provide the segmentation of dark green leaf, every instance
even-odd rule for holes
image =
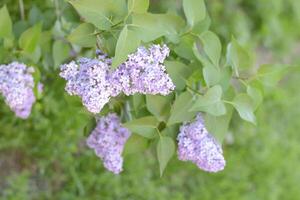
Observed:
[[[160,176],[164,175],[163,174],[163,172],[169,161],[172,157],[175,151],[175,145],[173,139],[169,137],[163,136],[159,139],[157,146],[157,155],[159,163],[160,169]]]
[[[148,147],[148,140],[143,137],[136,134],[132,134],[127,141],[124,148],[123,154],[126,155],[136,153],[142,152],[144,150]]]

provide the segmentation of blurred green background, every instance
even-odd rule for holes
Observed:
[[[114,199],[146,200],[219,199],[276,199],[295,200],[300,199],[300,131],[300,95],[299,91],[300,79],[299,70],[295,69],[284,77],[276,88],[270,88],[266,91],[264,103],[257,112],[258,127],[239,120],[233,120],[223,146],[227,164],[225,170],[216,174],[205,173],[192,164],[178,161],[175,157],[169,164],[164,175],[160,178],[158,165],[154,150],[125,155],[124,172],[118,175],[105,171],[100,160],[85,145],[86,127],[92,119],[77,99],[67,96],[64,91],[64,81],[57,77],[58,70],[45,64],[41,72],[48,75],[41,78],[45,85],[43,98],[39,99],[33,109],[31,117],[27,120],[16,119],[1,99],[0,104],[0,198],[16,200],[37,199]],[[285,63],[295,66],[300,65],[300,0],[210,0],[205,2],[212,21],[212,28],[221,38],[224,43],[228,42],[233,35],[256,52],[257,63]],[[0,7],[6,4],[14,22],[19,24],[13,28],[27,27],[42,19],[44,28],[52,31],[56,37],[62,37],[64,32],[61,27],[68,29],[70,24],[79,20],[75,12],[65,1],[55,0],[40,1],[36,0],[24,0],[25,19],[20,21],[19,0],[0,0]],[[150,10],[154,12],[178,9],[181,1],[169,0],[151,0]],[[63,14],[60,29],[56,24],[57,11]]]

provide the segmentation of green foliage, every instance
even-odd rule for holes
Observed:
[[[0,5],[0,64],[18,60],[36,68],[35,81],[44,83],[45,91],[38,99],[31,116],[27,121],[16,119],[1,99],[0,105],[0,161],[13,160],[8,152],[16,152],[21,163],[14,161],[19,168],[15,170],[9,166],[4,169],[0,166],[0,176],[5,184],[0,181],[0,193],[6,199],[200,199],[297,199],[299,192],[297,185],[299,174],[291,167],[299,165],[299,137],[293,132],[299,128],[297,121],[299,96],[296,87],[299,83],[296,77],[279,82],[299,59],[289,51],[300,34],[299,30],[292,27],[299,27],[299,3],[293,0],[240,1],[232,0],[225,1],[219,0],[214,1],[184,0],[177,3],[171,0],[159,1],[137,0],[65,0],[24,1],[24,18],[18,0],[4,0]],[[95,155],[85,147],[84,140],[95,125],[95,116],[86,112],[78,98],[69,96],[64,93],[64,83],[58,76],[58,65],[78,57],[94,57],[95,49],[99,48],[113,58],[113,66],[116,67],[127,59],[127,55],[133,52],[141,44],[146,46],[152,43],[166,43],[171,50],[170,55],[165,63],[167,72],[176,86],[176,90],[169,96],[149,95],[137,94],[129,97],[122,95],[112,99],[109,104],[100,115],[110,112],[119,113],[125,126],[133,132],[124,149],[124,174],[116,177],[105,171]],[[227,165],[225,172],[214,175],[202,173],[193,164],[183,163],[171,158],[176,150],[175,139],[182,123],[192,120],[199,111],[203,114],[208,131],[212,134],[223,144]],[[267,61],[265,54],[261,49],[274,53],[272,61]],[[259,126],[254,127],[246,123],[241,123],[240,118]],[[288,89],[280,89],[277,83],[288,85]],[[12,170],[15,175],[1,173]],[[278,192],[269,193],[271,187]],[[291,65],[281,64],[283,60]],[[285,100],[288,95],[292,100]],[[263,107],[258,107],[266,100]],[[158,178],[165,171],[163,178]],[[158,163],[160,172],[156,171]],[[264,64],[268,62],[280,64]]]
[[[164,170],[167,165],[167,164],[172,157],[175,151],[175,145],[173,139],[169,137],[161,136],[159,139],[157,146],[157,155],[159,163],[160,169],[160,175],[162,176]]]

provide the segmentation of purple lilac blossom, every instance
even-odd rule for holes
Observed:
[[[65,88],[67,92],[71,95],[77,95],[81,97],[83,104],[90,112],[95,113],[99,113],[104,106],[109,100],[111,96],[112,90],[110,79],[110,63],[109,59],[101,57],[97,59],[81,58],[77,62],[73,61],[67,64],[61,66],[61,71],[60,76],[67,80],[67,83]]]
[[[179,160],[186,161],[190,161],[196,164],[199,168],[209,172],[217,172],[223,170],[226,164],[223,156],[223,152],[221,146],[211,134],[207,130],[204,124],[204,120],[200,114],[198,114],[195,121],[193,122],[183,124],[180,128],[180,132],[177,138],[178,142],[178,156]]]
[[[21,117],[19,118],[26,119],[30,115],[32,106],[36,99],[33,92],[34,84],[34,80],[32,74],[34,72],[34,68],[26,66],[24,63],[13,62],[7,65],[0,65],[0,92],[4,97],[6,103],[10,108],[11,110],[15,112],[16,116]]]
[[[124,92],[127,95],[131,95],[136,93],[157,95],[155,94],[167,95],[176,88],[168,74],[166,73],[166,69],[163,63],[165,59],[169,54],[169,48],[165,45],[151,45],[148,49],[142,46],[138,48],[136,52],[128,56],[128,59],[125,63],[121,64],[113,74],[112,81],[115,89],[114,95],[118,95],[120,92]]]
[[[121,125],[120,121],[117,115],[113,113],[111,113],[106,116],[99,119],[96,127],[88,138],[87,140],[87,144],[90,148],[94,150],[97,156],[101,158],[104,164],[104,167],[113,173],[118,174],[122,171],[123,159],[122,154],[124,146],[127,140],[131,134],[129,130]]]

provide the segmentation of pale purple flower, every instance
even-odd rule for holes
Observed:
[[[94,113],[98,113],[110,99],[112,91],[110,80],[110,67],[108,64],[108,62],[102,59],[96,59],[82,58],[77,62],[73,61],[67,64],[61,66],[61,71],[60,76],[67,80],[67,83],[65,88],[67,92],[71,95],[77,95],[81,97],[83,104],[90,112]]]
[[[165,59],[169,54],[169,48],[165,45],[152,45],[148,49],[142,46],[138,48],[136,52],[128,56],[128,59],[125,63],[121,64],[113,74],[112,80],[114,87],[115,91],[115,95],[120,94],[118,93],[123,92],[127,95],[131,95],[136,93],[157,95],[155,94],[167,95],[176,88],[168,74],[166,73],[166,69],[163,63]]]
[[[90,148],[94,150],[97,156],[101,158],[104,164],[104,167],[110,171],[116,174],[120,173],[122,171],[123,159],[122,154],[124,146],[127,140],[131,134],[129,130],[121,125],[120,121],[117,115],[113,113],[111,113],[106,116],[99,119],[96,127],[88,138],[87,140],[87,144]]]
[[[6,103],[10,108],[11,110],[15,112],[16,116],[25,119],[30,115],[32,106],[36,99],[33,92],[34,84],[34,80],[32,74],[35,70],[31,67],[28,67],[24,64],[16,62],[13,62],[7,65],[0,65],[0,92],[4,97]]]
[[[136,52],[128,56],[128,60],[122,64],[114,71],[111,68],[111,59],[100,51],[96,51],[97,59],[82,58],[77,62],[73,61],[67,64],[61,66],[61,71],[60,76],[64,78],[67,82],[65,89],[71,95],[76,95],[80,96],[84,105],[90,112],[95,113],[100,112],[104,105],[109,102],[110,98],[117,96],[122,92],[128,95],[132,95],[136,93],[149,94],[156,95],[154,94],[168,95],[175,87],[170,77],[166,72],[166,67],[162,64],[169,53],[169,48],[165,45],[152,45],[148,50],[144,47],[139,47]]]
[[[199,168],[209,172],[216,172],[220,171],[224,169],[226,163],[223,156],[223,152],[221,146],[211,134],[207,130],[204,124],[204,122],[202,117],[199,113],[194,122],[192,122],[183,124],[180,128],[180,132],[177,137],[178,143],[178,156],[179,160],[186,161],[190,161],[196,164]]]

